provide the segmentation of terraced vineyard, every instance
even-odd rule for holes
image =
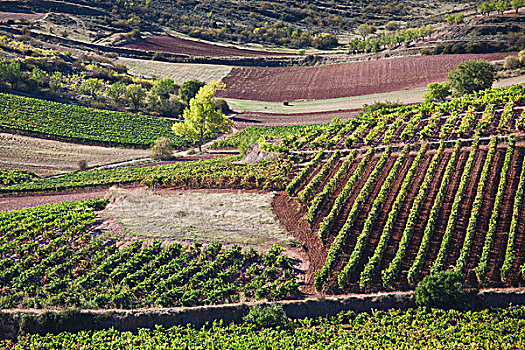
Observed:
[[[32,308],[55,307],[112,308],[131,308],[153,306],[171,307],[178,306],[190,306],[238,301],[241,297],[247,300],[266,298],[271,300],[287,298],[298,293],[298,287],[290,259],[280,254],[283,248],[275,247],[264,254],[257,253],[254,249],[244,250],[235,245],[225,250],[221,244],[211,244],[206,247],[196,244],[185,248],[177,242],[164,247],[157,241],[149,244],[136,240],[123,247],[118,247],[117,242],[92,236],[96,210],[102,209],[106,203],[103,199],[81,202],[67,202],[10,212],[0,213],[0,308],[28,307]]]
[[[187,139],[175,136],[171,131],[172,121],[150,116],[101,110],[78,106],[64,104],[14,95],[0,93],[0,131],[11,132],[46,138],[84,143],[90,143],[114,146],[129,146],[145,148],[151,146],[157,138],[164,136],[170,138],[176,148],[187,147],[190,143]]]
[[[517,200],[523,188],[525,147],[512,135],[499,141],[495,135],[488,144],[479,140],[429,143],[418,146],[408,146],[396,151],[390,145],[384,151],[372,149],[361,154],[353,150],[345,157],[337,150],[328,160],[323,151],[296,177],[299,181],[287,192],[297,198],[308,221],[323,243],[326,259],[315,280],[316,290],[343,291],[411,290],[428,273],[450,268],[455,268],[464,273],[467,286],[501,287],[518,285],[520,266],[525,260],[523,220],[519,220],[525,213]],[[507,239],[510,230],[512,239]]]
[[[385,109],[364,115],[360,118],[342,122],[336,119],[332,124],[319,128],[304,129],[283,136],[279,143],[266,143],[264,146],[282,151],[306,151],[324,149],[352,149],[372,146],[377,147],[407,143],[435,142],[441,140],[469,139],[478,136],[482,137],[495,134],[504,135],[525,130],[525,121],[524,102],[525,88],[521,85],[515,85],[508,88],[500,88],[483,91],[474,95],[455,99],[437,104],[419,104],[414,106]]]

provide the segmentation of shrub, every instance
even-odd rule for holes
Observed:
[[[469,306],[469,300],[472,294],[477,292],[470,292],[462,290],[462,285],[464,278],[463,274],[453,269],[448,270],[443,270],[436,273],[427,275],[417,286],[415,290],[415,301],[418,306],[445,309],[463,309]]]
[[[215,109],[220,110],[223,114],[227,114],[231,113],[231,110],[227,102],[223,99],[216,99],[215,102]]]
[[[172,152],[173,148],[171,142],[168,138],[162,137],[156,140],[154,145],[151,149],[150,158],[154,159],[155,160],[167,160],[171,158],[172,156]]]
[[[507,69],[515,69],[519,68],[521,64],[520,59],[514,56],[507,56],[506,58],[505,56],[504,68]]]
[[[423,96],[426,103],[434,101],[439,102],[445,101],[447,97],[451,94],[450,90],[450,86],[449,82],[444,82],[442,83],[432,83],[427,86],[427,93]]]
[[[251,307],[249,313],[242,319],[245,323],[254,325],[257,329],[268,328],[288,328],[291,324],[291,320],[287,317],[282,305],[278,305],[274,304],[269,306],[257,306]]]
[[[77,164],[78,166],[78,170],[83,171],[87,170],[88,169],[88,165],[86,160],[79,160]]]

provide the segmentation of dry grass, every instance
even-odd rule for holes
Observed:
[[[92,166],[147,157],[149,153],[147,150],[142,150],[81,145],[4,133],[0,133],[0,168],[19,170],[27,170],[42,176],[54,175],[71,171],[78,169],[78,162],[86,159],[88,166]]]
[[[233,67],[232,66],[203,64],[194,64],[174,63],[125,58],[120,58],[116,61],[121,64],[125,64],[128,68],[130,73],[135,75],[156,77],[163,78],[172,78],[177,84],[181,84],[189,80],[195,79],[206,82],[213,80],[218,81],[229,74]]]
[[[235,244],[255,246],[264,248],[275,244],[286,245],[293,241],[293,237],[288,236],[278,223],[276,217],[272,214],[270,203],[275,194],[269,193],[265,194],[226,192],[217,193],[197,192],[181,192],[166,194],[155,194],[144,189],[125,190],[121,189],[110,189],[110,203],[104,211],[104,215],[117,220],[122,223],[128,233],[136,237],[174,240],[183,243],[199,242],[203,243],[218,242],[228,245]]]

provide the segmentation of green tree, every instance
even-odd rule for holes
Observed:
[[[158,96],[162,99],[168,99],[172,93],[174,93],[176,89],[176,86],[173,80],[168,78],[164,78],[162,79],[158,79],[153,83],[152,92],[153,93]]]
[[[9,83],[12,89],[16,90],[15,89],[22,83],[23,77],[19,62],[5,60],[0,63],[0,78],[1,80]]]
[[[358,26],[357,30],[358,34],[362,36],[363,38],[363,40],[365,40],[367,35],[371,34],[376,32],[377,28],[371,25],[367,24],[362,24]]]
[[[168,138],[164,137],[161,137],[155,141],[154,146],[151,148],[150,153],[150,158],[154,159],[155,160],[167,160],[171,159],[173,150],[173,147],[171,142]]]
[[[53,72],[50,78],[49,83],[50,88],[54,93],[58,93],[62,87],[63,75],[61,72],[54,71],[56,72]]]
[[[179,94],[179,98],[187,104],[189,104],[191,99],[195,97],[197,93],[202,87],[206,85],[204,82],[196,80],[190,80],[185,82],[180,86],[178,94]]]
[[[224,89],[224,83],[212,82],[202,87],[198,92],[194,98],[190,100],[189,107],[183,112],[184,122],[173,124],[173,131],[178,135],[186,136],[198,143],[199,151],[202,151],[202,146],[203,142],[206,137],[212,137],[220,133],[231,131],[233,123],[230,119],[226,118],[222,111],[216,109],[215,104],[215,92],[220,89]]]
[[[415,290],[415,300],[417,305],[423,307],[429,307],[445,309],[463,309],[469,306],[469,300],[471,300],[476,291],[469,292],[462,289],[462,284],[464,280],[464,275],[453,269],[441,271],[437,273],[428,275],[418,284]]]
[[[111,85],[110,86],[107,92],[108,96],[112,98],[115,102],[119,103],[121,100],[126,94],[126,85],[123,84],[119,82],[116,82]]]
[[[520,8],[524,6],[525,2],[524,0],[512,0],[512,7],[515,11],[517,15],[518,13]]]
[[[128,98],[135,109],[143,105],[145,97],[146,97],[146,92],[144,88],[140,85],[138,84],[132,84],[127,86],[126,93],[127,98]]]
[[[469,60],[471,61],[464,62],[458,65],[457,69],[450,72],[448,76],[452,90],[458,95],[462,95],[472,93],[472,92],[491,88],[495,78],[494,68],[487,61],[481,60]]]
[[[79,93],[91,96],[94,98],[98,95],[103,85],[103,81],[101,79],[95,78],[90,78],[88,79],[83,81],[80,87],[79,88]]]
[[[432,101],[440,102],[445,100],[451,94],[450,87],[450,82],[444,82],[442,83],[432,83],[427,86],[427,91],[424,97],[425,102],[434,102]]]

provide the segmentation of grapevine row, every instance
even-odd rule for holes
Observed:
[[[372,277],[378,268],[380,262],[386,249],[392,230],[397,219],[410,187],[412,184],[416,173],[419,168],[427,150],[427,144],[423,144],[410,167],[392,206],[377,245],[372,256],[370,257],[361,274],[359,283],[361,288],[370,288]]]
[[[489,223],[489,227],[485,237],[481,258],[474,270],[480,284],[484,284],[486,278],[488,267],[488,263],[490,255],[490,251],[492,248],[494,237],[496,231],[498,218],[499,216],[505,188],[507,181],[510,165],[514,151],[515,143],[515,135],[511,135],[509,138],[509,144],[507,149],[503,166],[501,170],[501,175],[494,203],[493,211],[492,212]]]

